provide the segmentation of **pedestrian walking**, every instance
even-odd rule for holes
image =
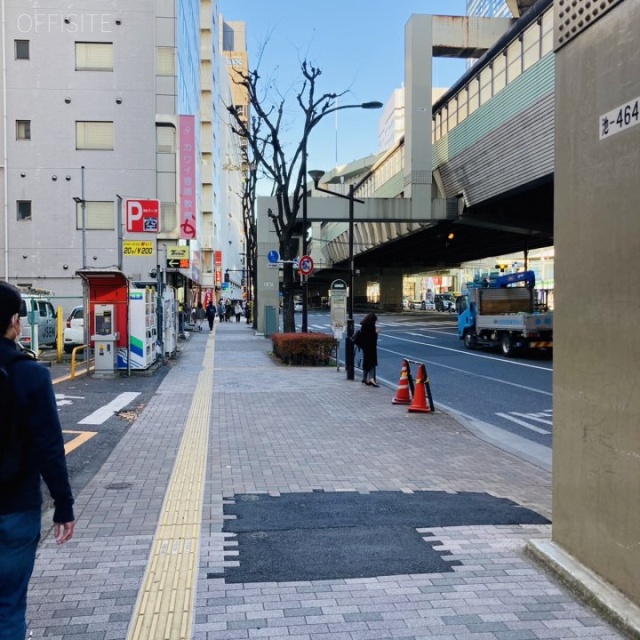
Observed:
[[[242,312],[242,306],[240,302],[241,301],[236,301],[235,307],[234,308],[234,312],[237,324],[238,323],[239,323],[241,318]]]
[[[374,387],[379,387],[376,380],[377,354],[377,345],[379,329],[376,327],[377,317],[374,313],[369,313],[360,323],[361,327],[358,333],[357,346],[362,349],[363,355],[362,367],[363,373],[362,383]]]
[[[230,299],[225,300],[225,320],[226,322],[230,322],[232,311],[233,309],[232,304]]]
[[[202,331],[203,326],[203,322],[207,317],[207,313],[204,308],[202,303],[198,302],[196,310],[196,320],[199,331]]]
[[[0,451],[0,640],[24,640],[26,633],[27,590],[32,573],[41,532],[41,512],[42,508],[41,477],[45,482],[54,501],[53,531],[57,544],[63,544],[73,537],[74,527],[73,498],[66,465],[63,437],[51,378],[48,370],[33,359],[20,352],[16,343],[21,334],[20,310],[21,306],[21,294],[17,288],[5,282],[0,282],[0,365],[3,369],[2,390],[2,447]]]
[[[216,308],[211,299],[207,305],[206,312],[206,316],[209,326],[210,331],[213,330],[213,327],[216,315]]]
[[[225,318],[225,307],[222,299],[220,299],[217,309],[219,320],[221,322],[223,322]]]

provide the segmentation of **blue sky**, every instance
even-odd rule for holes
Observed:
[[[402,86],[404,71],[404,26],[411,15],[423,13],[450,15],[464,15],[465,0],[325,0],[315,3],[304,0],[219,0],[219,10],[225,20],[246,22],[250,69],[257,66],[262,78],[284,95],[288,106],[287,135],[297,143],[302,135],[295,119],[299,110],[295,98],[301,77],[300,63],[306,59],[322,70],[318,85],[318,93],[348,91],[338,104],[358,103],[375,100],[386,103],[394,89]],[[343,164],[378,151],[378,122],[382,111],[347,110],[328,116],[313,131],[308,143],[309,168],[329,170],[337,164]],[[433,86],[450,86],[464,71],[465,61],[439,59],[433,62]]]

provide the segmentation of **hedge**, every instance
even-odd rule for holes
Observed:
[[[295,365],[328,365],[333,357],[336,341],[333,335],[321,333],[276,333],[271,336],[274,355],[286,364]]]

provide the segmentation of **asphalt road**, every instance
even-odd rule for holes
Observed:
[[[62,426],[72,487],[76,496],[106,460],[117,443],[153,395],[171,366],[163,364],[153,374],[135,373],[130,377],[120,377],[112,379],[103,379],[83,376],[56,384],[54,388]]]
[[[378,379],[395,389],[399,381],[403,359],[409,360],[413,379],[417,373],[417,363],[425,364],[435,405],[456,412],[470,424],[490,432],[500,439],[517,441],[519,449],[528,450],[531,455],[550,460],[552,436],[552,380],[553,366],[551,354],[541,351],[523,352],[512,358],[506,358],[496,351],[484,350],[467,351],[457,336],[457,315],[426,311],[401,314],[380,314],[378,324],[381,330],[378,346]],[[331,332],[329,312],[310,312],[308,322],[311,331]],[[356,329],[363,314],[355,314]],[[342,359],[344,355],[344,343],[339,351]],[[356,379],[361,373],[356,370]]]

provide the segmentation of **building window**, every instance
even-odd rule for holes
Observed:
[[[17,203],[17,221],[26,220],[31,220],[32,215],[31,206],[32,205],[31,201],[19,200]]]
[[[113,201],[85,201],[86,208],[85,213],[85,225],[83,228],[83,214],[82,203],[76,203],[76,228],[79,230],[84,228],[90,230],[114,230],[115,226],[114,205]]]
[[[505,87],[506,83],[506,57],[503,53],[493,60],[493,94],[495,95]]]
[[[75,42],[75,69],[81,71],[113,71],[113,62],[114,58],[113,49],[113,43],[87,42]]]
[[[156,124],[157,146],[157,153],[176,153],[176,130],[174,126],[162,124]]]
[[[480,104],[484,104],[490,100],[492,96],[492,69],[490,65],[482,70],[480,74]]]
[[[31,120],[16,120],[16,140],[31,140]]]
[[[467,88],[465,88],[457,95],[458,111],[458,121],[459,123],[466,119],[467,116],[468,92]]]
[[[479,82],[477,77],[471,80],[469,84],[468,91],[468,113],[469,115],[474,112],[478,108],[479,104]]]
[[[114,122],[81,121],[76,121],[76,149],[81,150],[114,150]]]
[[[449,102],[447,106],[447,129],[449,132],[457,125],[458,121],[457,104],[455,99]]]
[[[553,51],[553,11],[548,11],[542,16],[541,33],[541,57],[552,51]]]
[[[157,67],[157,75],[162,76],[176,76],[175,49],[172,47],[157,47],[156,51]]]
[[[529,68],[539,60],[540,56],[540,23],[534,23],[523,33],[523,71]]]
[[[30,59],[30,48],[29,50],[30,40],[15,40],[15,59],[20,60],[26,60]]]
[[[161,219],[161,232],[169,233],[178,228],[177,206],[175,202],[166,202],[164,200],[161,204],[161,210],[162,214]]]
[[[507,49],[507,84],[513,81],[522,73],[522,61],[521,56],[522,44],[519,38],[510,44]]]

